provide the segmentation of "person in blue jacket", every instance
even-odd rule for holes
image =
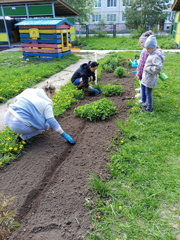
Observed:
[[[85,63],[80,66],[74,73],[71,79],[72,83],[80,89],[83,87],[84,87],[89,90],[97,94],[101,93],[96,89],[89,85],[90,80],[91,81],[95,82],[96,78],[95,76],[95,72],[97,69],[99,64],[95,61],[90,61],[87,63]]]
[[[24,90],[21,94],[17,95],[13,104],[10,104],[8,110],[5,115],[5,122],[8,127],[14,132],[18,134],[17,140],[20,142],[24,140],[28,139],[39,134],[48,129],[50,126],[65,139],[71,144],[75,144],[75,141],[66,133],[64,131],[59,124],[55,118],[53,112],[53,103],[51,99],[55,93],[56,89],[48,80],[41,90],[40,88],[34,89],[32,88]]]

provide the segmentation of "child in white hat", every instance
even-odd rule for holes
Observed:
[[[144,68],[145,63],[149,54],[145,48],[145,46],[144,48],[145,42],[149,36],[153,34],[152,30],[148,31],[142,34],[139,39],[138,45],[140,44],[143,49],[141,53],[138,65],[136,76],[138,79],[140,83],[141,88],[139,89],[135,89],[136,91],[140,91],[140,94],[136,94],[135,97],[137,98],[141,98],[141,100],[137,101],[143,105],[145,104],[146,100],[145,90],[145,86],[141,83],[143,70]]]
[[[162,69],[165,58],[164,52],[158,47],[157,46],[156,36],[152,35],[148,37],[145,43],[145,47],[149,55],[146,61],[143,72],[142,79],[141,83],[145,86],[146,100],[147,105],[145,109],[141,111],[142,113],[147,112],[153,112],[153,102],[152,91],[157,85],[159,75]]]

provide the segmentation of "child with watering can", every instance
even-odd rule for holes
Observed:
[[[158,80],[160,72],[161,72],[165,58],[164,52],[158,47],[157,46],[156,36],[152,35],[148,37],[145,43],[145,47],[149,55],[146,61],[143,72],[141,83],[145,86],[146,100],[146,104],[144,107],[145,109],[141,111],[142,113],[147,112],[153,113],[153,102],[152,91],[157,85]]]

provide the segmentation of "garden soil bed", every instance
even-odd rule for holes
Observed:
[[[102,72],[101,84],[116,83],[123,86],[124,90],[123,95],[109,98],[113,101],[118,109],[118,113],[107,120],[98,122],[92,122],[86,121],[74,116],[73,111],[75,107],[95,101],[103,97],[102,94],[95,96],[90,96],[86,93],[84,99],[73,104],[71,108],[66,111],[64,115],[56,118],[66,133],[71,135],[76,142],[74,146],[69,145],[64,139],[51,129],[34,138],[33,143],[25,147],[20,157],[3,168],[0,172],[0,192],[7,196],[17,196],[12,206],[17,212],[17,220],[20,224],[19,228],[12,232],[12,235],[7,239],[16,240],[82,240],[85,236],[86,232],[92,230],[92,225],[90,217],[88,214],[88,207],[84,205],[85,199],[89,197],[93,200],[93,194],[89,188],[89,178],[91,172],[95,173],[99,176],[105,178],[110,177],[109,170],[106,163],[110,161],[108,155],[111,150],[110,146],[112,139],[116,138],[121,132],[116,123],[116,119],[120,119],[124,120],[129,114],[128,110],[129,108],[125,103],[130,99],[134,97],[134,75],[123,78],[116,78],[112,73]]]

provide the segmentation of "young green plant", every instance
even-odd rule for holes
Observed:
[[[81,117],[83,119],[93,121],[99,121],[104,120],[108,118],[112,115],[118,112],[118,111],[113,102],[104,98],[94,102],[93,102],[89,104],[85,104],[84,106],[80,106],[74,109],[74,112],[75,116]]]

